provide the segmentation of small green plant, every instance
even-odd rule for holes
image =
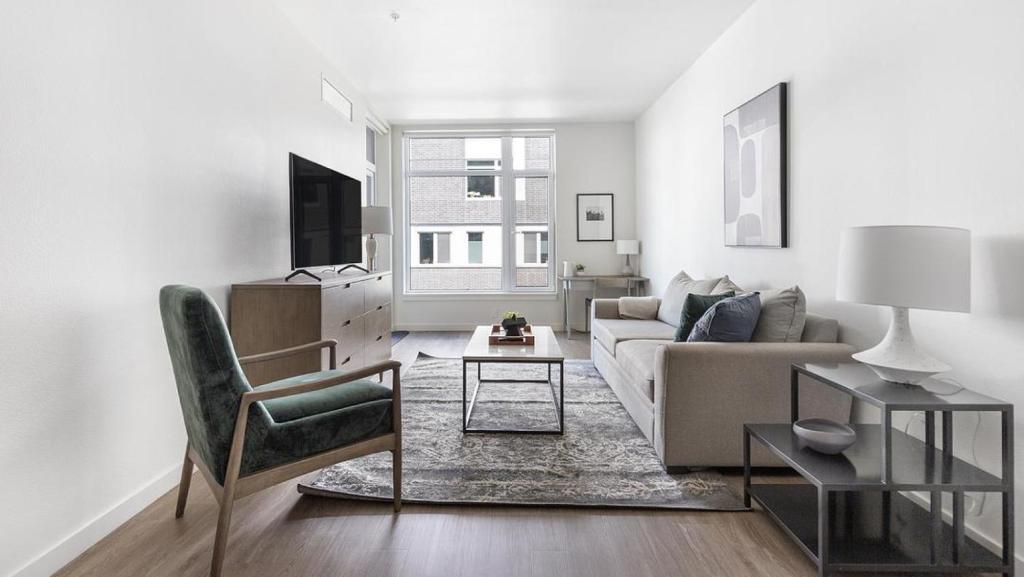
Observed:
[[[508,311],[504,313],[503,314],[503,319],[514,319],[522,317],[521,313],[514,311]]]
[[[585,270],[585,266],[583,264],[577,263],[575,267],[575,270],[578,272],[582,272]]]

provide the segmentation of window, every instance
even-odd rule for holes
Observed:
[[[447,232],[423,232],[418,233],[419,257],[419,265],[444,264],[450,264],[451,259],[450,254],[450,240],[451,234]]]
[[[500,184],[499,177],[495,176],[487,176],[471,175],[466,177],[467,185],[467,198],[473,199],[478,198],[489,198],[491,199],[499,197]]]
[[[369,206],[375,205],[376,197],[376,141],[377,133],[372,126],[366,125],[366,158],[367,166],[363,200],[364,205]]]
[[[419,258],[420,264],[434,264],[434,233],[419,233]]]
[[[406,292],[452,293],[485,292],[554,291],[552,218],[554,211],[554,136],[550,131],[516,130],[504,132],[441,133],[432,131],[408,131],[404,137],[404,180],[407,226]]]
[[[483,232],[467,232],[468,242],[468,264],[483,264]]]
[[[531,265],[547,264],[548,260],[548,236],[547,232],[525,232],[522,239],[523,255],[520,263],[524,265]]]
[[[439,264],[450,264],[450,233],[436,233],[436,262]]]

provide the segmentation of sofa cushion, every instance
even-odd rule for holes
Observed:
[[[717,277],[712,279],[694,280],[681,270],[669,283],[662,298],[657,317],[660,321],[675,327],[679,324],[682,310],[687,294],[693,293],[706,295],[712,293],[723,278]]]
[[[657,297],[630,297],[628,296],[619,298],[619,316],[624,319],[651,320],[656,319],[660,301]]]
[[[675,327],[668,325],[657,320],[605,319],[594,319],[591,329],[593,338],[597,340],[604,348],[616,356],[616,347],[620,342],[640,339],[663,340],[670,341],[674,338]]]
[[[711,295],[701,295],[692,293],[687,295],[682,312],[680,322],[675,334],[674,342],[686,342],[693,328],[697,322],[706,312],[709,308],[717,302],[736,295],[732,290],[724,293]]]
[[[839,325],[837,320],[808,313],[805,317],[805,323],[801,341],[811,343],[834,343],[838,342],[838,335]]]
[[[727,298],[712,305],[696,325],[688,338],[688,342],[749,342],[757,323],[761,308],[759,294],[755,292],[735,297]]]
[[[654,378],[655,356],[658,348],[666,344],[664,340],[641,340],[622,341],[618,347],[616,358],[630,378],[632,383],[638,386],[640,390],[649,401],[653,402],[654,392]]]
[[[765,290],[760,292],[761,304],[761,313],[751,341],[756,342],[800,342],[804,328],[806,312],[806,297],[798,285],[785,289]]]

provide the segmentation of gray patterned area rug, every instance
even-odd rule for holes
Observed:
[[[420,356],[412,367],[402,373],[403,425],[403,500],[408,503],[651,508],[729,511],[746,509],[717,472],[670,475],[664,471],[653,449],[590,361],[565,361],[565,435],[519,435],[492,433],[461,433],[462,360]],[[485,383],[481,386],[471,426],[485,428],[557,428],[556,413],[547,384]],[[381,453],[338,464],[323,470],[311,483],[299,485],[300,493],[352,499],[388,500],[392,497],[390,453]],[[547,369],[542,365],[483,365],[483,378],[545,378]],[[470,387],[475,384],[476,368],[471,364]],[[559,369],[553,368],[556,384]]]

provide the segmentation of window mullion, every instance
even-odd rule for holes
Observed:
[[[501,168],[502,192],[501,200],[502,212],[501,216],[502,224],[503,252],[504,256],[502,266],[503,290],[510,293],[515,287],[514,277],[515,265],[515,240],[514,229],[515,200],[514,181],[512,166],[512,141],[511,137],[506,136],[501,138],[502,148],[502,164]]]

